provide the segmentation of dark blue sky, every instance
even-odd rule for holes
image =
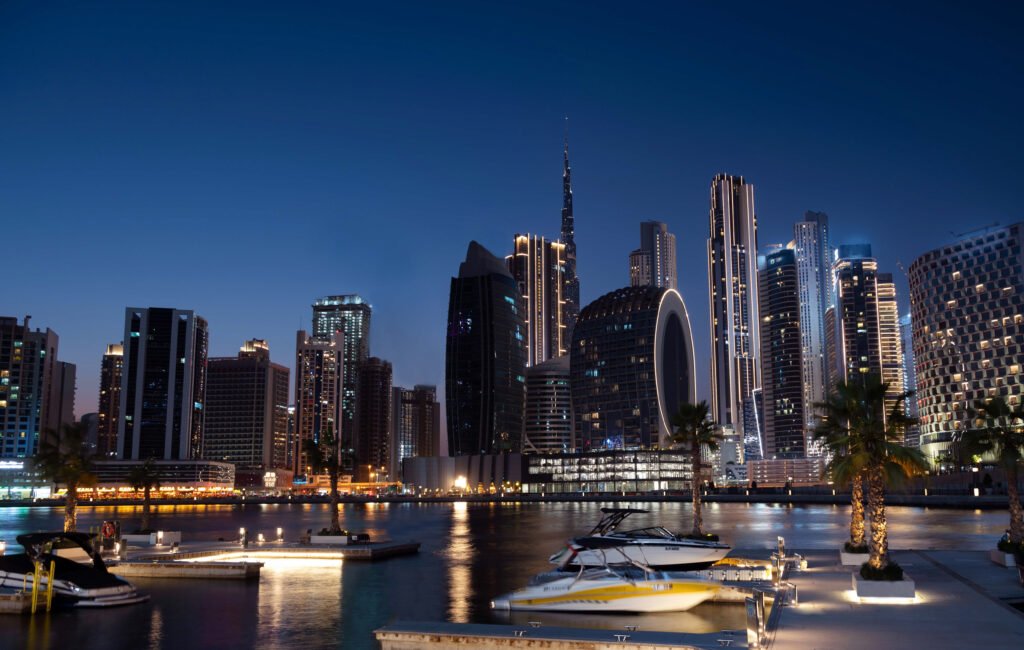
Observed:
[[[829,212],[838,242],[871,241],[885,271],[978,225],[1018,221],[1024,88],[1020,2],[825,7],[826,3],[724,3],[684,8],[683,3],[468,3],[128,2],[0,2],[0,214],[5,268],[0,314],[22,316],[61,335],[61,358],[79,364],[78,412],[94,410],[103,345],[120,340],[125,305],[191,307],[210,320],[212,354],[234,354],[243,338],[269,338],[274,359],[292,366],[295,329],[309,327],[311,301],[321,294],[359,292],[373,304],[372,353],[394,362],[396,384],[442,383],[448,284],[472,238],[503,255],[517,230],[557,236],[560,210],[562,116],[570,115],[578,253],[584,303],[628,282],[627,255],[638,243],[639,220],[664,219],[677,235],[681,289],[692,318],[701,370],[708,362],[706,255],[708,185],[715,172],[742,174],[755,184],[761,243],[789,240],[793,221],[809,208]]]

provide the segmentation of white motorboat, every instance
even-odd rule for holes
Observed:
[[[26,549],[25,553],[0,556],[0,587],[31,590],[35,576],[35,563],[40,561],[47,572],[53,564],[53,586],[54,604],[58,606],[89,607],[110,607],[144,602],[149,599],[149,595],[139,594],[130,583],[108,572],[102,559],[92,550],[90,536],[82,533],[55,532],[51,533],[34,533],[17,536],[17,541]],[[46,591],[50,578],[43,572],[38,589]]]
[[[602,508],[603,517],[587,536],[571,540],[564,549],[549,558],[550,562],[564,569],[575,569],[581,567],[603,567],[610,563],[627,562],[662,570],[681,571],[701,570],[710,566],[724,558],[731,550],[731,546],[719,542],[687,538],[676,534],[660,526],[624,531],[618,530],[619,525],[631,514],[649,512],[637,509]]]
[[[719,588],[718,583],[694,578],[671,577],[665,573],[631,565],[608,565],[600,568],[581,569],[577,574],[554,572],[542,574],[533,579],[527,587],[495,599],[490,603],[493,609],[514,611],[603,612],[647,613],[687,611],[714,596]]]

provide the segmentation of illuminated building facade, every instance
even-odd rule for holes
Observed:
[[[1024,221],[1009,226],[988,228],[921,255],[909,267],[913,348],[920,419],[920,448],[927,455],[933,457],[947,450],[953,437],[969,423],[965,410],[978,402],[1001,395],[1012,407],[1019,407],[1024,393]]]
[[[520,450],[522,441],[526,366],[526,328],[523,302],[514,279],[501,261],[475,241],[470,243],[465,260],[460,266],[459,275],[451,279],[446,346],[446,403],[449,450],[450,455],[484,454]]]
[[[364,467],[369,467],[374,474],[387,473],[391,465],[390,455],[391,449],[391,421],[392,365],[388,362],[376,357],[370,357],[361,364],[358,389],[356,440],[355,446],[357,471],[357,480],[366,480],[361,474]]]
[[[565,337],[567,331],[564,295],[565,285],[565,246],[560,242],[550,242],[539,236],[517,234],[514,239],[514,253],[505,259],[509,270],[515,280],[525,306],[525,318],[527,330],[527,366],[538,364],[552,358],[567,354],[568,341]]]
[[[817,423],[817,417],[813,404],[824,401],[829,390],[825,342],[825,311],[833,302],[832,261],[828,218],[825,213],[807,211],[803,220],[794,223],[794,238],[792,244],[796,257],[802,346],[801,359],[803,370],[803,393],[805,425],[806,431],[813,431]],[[816,453],[815,445],[808,445],[808,454]]]
[[[880,350],[881,376],[883,382],[888,384],[886,410],[886,414],[890,413],[899,400],[900,396],[905,390],[904,363],[902,351],[902,339],[900,334],[899,311],[897,303],[896,288],[892,275],[888,273],[879,273],[877,277],[878,335]]]
[[[106,457],[116,456],[117,450],[117,434],[120,417],[119,413],[123,366],[123,344],[107,344],[101,363],[100,391],[99,396],[97,420],[97,456]]]
[[[198,458],[201,452],[204,420],[208,340],[207,321],[188,309],[128,307],[125,312],[124,351],[118,427],[117,454],[119,458],[129,460],[144,460],[149,458],[171,460]]]
[[[572,343],[570,371],[575,428],[575,448],[581,451],[601,449],[633,449],[667,446],[671,432],[669,420],[683,402],[694,402],[696,397],[692,335],[685,306],[680,295],[674,290],[647,286],[623,288],[609,293],[592,302],[581,312]]]
[[[833,268],[835,287],[835,304],[828,321],[834,328],[830,340],[833,347],[828,353],[833,362],[830,372],[830,385],[843,382],[865,381],[870,375],[876,382],[881,380],[881,349],[879,338],[877,276],[877,263],[871,252],[870,244],[839,246]]]
[[[330,429],[338,436],[340,404],[342,354],[343,344],[341,334],[336,334],[329,340],[308,336],[304,330],[298,330],[296,337],[296,351],[295,402],[293,446],[294,470],[296,476],[308,476],[308,464],[303,447],[304,440],[320,441],[320,435]]]
[[[0,317],[0,458],[14,459],[32,457],[38,449],[40,434],[48,429],[58,429],[63,422],[73,422],[73,417],[63,420],[64,397],[61,387],[66,378],[65,369],[57,359],[59,337],[50,329],[33,331],[30,327],[30,318],[26,316],[21,324],[15,317]],[[71,389],[73,395],[73,377]]]
[[[744,438],[746,457],[759,458],[763,453],[763,441],[758,427],[753,391],[761,386],[756,257],[758,248],[753,186],[740,177],[721,174],[714,177],[710,192],[710,235],[708,241],[708,268],[712,349],[711,372],[711,414],[716,423],[722,426],[731,426]]]
[[[403,459],[425,456],[437,456],[440,452],[440,405],[437,401],[436,386],[417,385],[411,389],[395,386],[392,391],[391,441],[392,449],[390,456],[391,469],[390,474],[393,479],[400,478]]]
[[[572,340],[572,331],[579,316],[580,310],[580,285],[577,273],[574,217],[573,210],[571,175],[568,153],[568,142],[567,137],[564,144],[563,171],[563,206],[561,212],[561,223],[560,240],[564,245],[565,267],[564,280],[565,284],[564,295],[564,302],[566,331],[563,339],[567,341]]]
[[[905,390],[915,393],[905,400],[904,409],[906,414],[915,419],[919,417],[916,372],[914,364],[911,315],[907,313],[899,319],[903,371]],[[907,446],[916,448],[920,446],[920,430],[919,425],[913,425],[905,432],[904,441]]]
[[[640,224],[640,248],[630,253],[630,286],[651,286],[678,289],[675,234],[669,233],[666,223],[654,221],[645,221]]]
[[[570,381],[570,359],[567,355],[554,358],[527,369],[526,378],[526,396],[524,442],[524,452],[533,453],[550,453],[570,451],[573,447],[573,418]]]

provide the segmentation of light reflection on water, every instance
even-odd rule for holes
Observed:
[[[110,610],[56,612],[47,617],[0,617],[0,646],[16,648],[170,648],[192,650],[210,647],[310,648],[370,648],[373,629],[401,620],[495,622],[539,620],[549,625],[577,625],[701,631],[743,627],[742,608],[708,603],[683,614],[611,617],[530,613],[501,618],[489,611],[489,600],[525,585],[531,576],[549,569],[548,556],[562,546],[569,537],[587,532],[600,516],[598,503],[394,504],[346,504],[341,511],[342,526],[356,532],[368,531],[376,538],[415,539],[423,543],[419,555],[370,564],[348,561],[325,566],[267,560],[259,584],[231,581],[135,580],[139,589],[153,596],[149,604]],[[705,508],[705,525],[737,548],[771,548],[777,535],[784,535],[791,550],[837,548],[848,534],[848,507],[830,505],[781,507],[771,504],[714,503]],[[153,519],[154,528],[183,531],[185,540],[235,539],[240,526],[273,539],[279,525],[291,541],[304,530],[322,528],[328,521],[327,506],[322,504],[158,506]],[[945,510],[889,507],[890,545],[895,548],[989,548],[1007,525],[1006,511]],[[18,550],[13,538],[22,532],[59,529],[63,519],[59,508],[0,508],[0,539],[7,539],[10,552]],[[652,510],[632,518],[636,527],[659,524],[678,530],[689,530],[691,513],[689,503],[620,504]],[[80,510],[80,529],[87,530],[105,519],[120,518],[125,530],[138,525],[140,507],[105,507]]]

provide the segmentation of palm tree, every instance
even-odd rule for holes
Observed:
[[[328,473],[330,483],[330,507],[331,517],[329,530],[331,534],[340,534],[341,530],[339,520],[338,505],[340,500],[338,485],[340,467],[339,458],[339,441],[333,430],[333,423],[329,422],[326,431],[322,432],[318,440],[309,439],[303,440],[303,451],[306,455],[308,464],[314,474]]]
[[[90,487],[96,484],[97,479],[92,470],[93,455],[86,442],[87,428],[80,423],[64,424],[60,430],[49,429],[43,432],[34,462],[36,469],[46,478],[56,484],[66,485],[64,532],[76,532],[78,493],[79,487]]]
[[[675,431],[671,440],[690,452],[692,471],[693,526],[691,535],[695,537],[703,537],[700,487],[705,466],[702,455],[705,450],[712,452],[717,451],[722,436],[709,418],[709,408],[706,400],[696,404],[688,403],[680,404],[678,412],[669,420]]]
[[[1024,551],[1024,512],[1022,508],[1018,489],[1019,465],[1024,458],[1024,406],[1010,407],[1002,396],[991,398],[987,403],[979,401],[971,412],[975,427],[967,430],[958,436],[959,449],[964,458],[975,455],[992,457],[1006,472],[1010,517],[1010,542]]]
[[[864,474],[863,457],[855,452],[858,441],[859,425],[854,421],[860,400],[856,386],[840,382],[824,402],[814,404],[821,416],[814,434],[829,451],[830,459],[825,468],[825,473],[835,485],[841,486],[849,484],[851,488],[851,507],[850,538],[845,547],[847,552],[865,552],[867,548],[865,537],[865,514],[863,488]]]
[[[818,430],[832,454],[828,469],[836,482],[853,479],[854,492],[861,477],[868,482],[868,513],[870,521],[869,559],[867,565],[875,573],[888,573],[901,576],[899,569],[889,561],[885,500],[886,487],[916,473],[926,471],[929,465],[919,450],[903,447],[902,442],[905,428],[916,421],[903,413],[903,403],[912,393],[902,393],[887,399],[888,384],[869,379],[863,382],[840,383],[822,408],[824,419]],[[855,526],[851,522],[851,544],[856,543]],[[888,413],[884,410],[891,399],[892,405]],[[863,513],[859,532],[863,537]]]
[[[143,514],[140,532],[149,532],[150,515],[151,489],[160,489],[159,471],[155,464],[155,458],[149,457],[140,465],[133,466],[126,480],[134,490],[143,490]]]

